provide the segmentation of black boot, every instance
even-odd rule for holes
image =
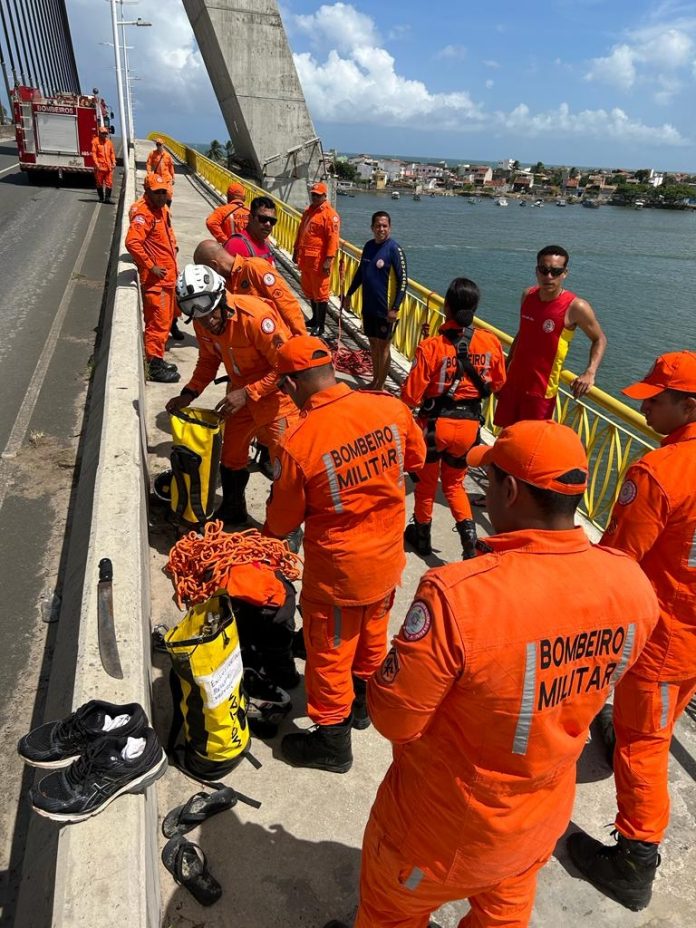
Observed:
[[[273,467],[271,463],[269,450],[268,447],[257,441],[257,447],[256,462],[259,469],[263,476],[270,480],[273,480]]]
[[[151,382],[166,383],[177,383],[180,379],[180,375],[175,366],[169,364],[160,358],[149,358],[147,366],[147,380]]]
[[[112,202],[111,198],[112,188],[108,187],[105,187],[105,193],[104,202],[108,204],[111,204]]]
[[[476,544],[477,540],[476,523],[472,520],[465,519],[456,523],[456,527],[462,543],[462,560],[474,558],[476,555]]]
[[[408,524],[404,533],[404,540],[421,556],[427,556],[432,554],[431,539],[431,522],[419,523],[414,518],[413,522]]]
[[[170,330],[170,338],[176,341],[183,341],[186,335],[179,329],[176,318],[172,323]]]
[[[595,722],[603,742],[605,749],[605,756],[608,764],[613,770],[614,754],[616,743],[616,735],[613,722],[613,704],[605,704],[595,718]]]
[[[351,716],[336,725],[317,726],[309,731],[286,735],[281,741],[281,751],[284,758],[293,766],[327,770],[331,772],[344,773],[351,769],[353,759],[351,747]]]
[[[104,202],[104,196],[103,187],[99,186],[95,189],[97,189],[97,193],[99,202]]]
[[[222,502],[220,506],[215,512],[213,518],[220,519],[226,524],[237,525],[244,525],[248,520],[248,515],[245,497],[245,489],[249,479],[249,472],[246,468],[238,470],[234,470],[220,465],[220,471],[222,494]]]
[[[352,678],[355,696],[352,707],[352,727],[357,730],[363,730],[367,728],[372,724],[368,713],[367,702],[367,683],[364,679],[354,676]]]
[[[323,337],[324,335],[328,304],[326,301],[321,301],[316,303],[316,323],[314,327],[314,335],[318,337]]]
[[[606,846],[584,833],[575,833],[569,837],[567,845],[570,856],[574,864],[590,883],[632,911],[639,911],[645,908],[650,902],[654,877],[660,862],[658,844],[626,839],[616,831],[617,845]]]
[[[307,323],[308,331],[311,327],[312,329],[316,326],[317,320],[316,314],[317,312],[317,304],[315,300],[310,300],[311,316]]]

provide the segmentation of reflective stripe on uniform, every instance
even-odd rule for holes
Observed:
[[[334,606],[333,609],[334,631],[333,638],[333,644],[334,648],[338,648],[341,643],[342,619],[342,611],[340,606]]]
[[[626,668],[632,652],[635,636],[635,623],[631,623],[628,627],[622,653],[621,659],[612,679],[612,683],[614,687],[617,685]]]
[[[690,568],[696,568],[696,532],[695,530],[691,545],[689,555],[687,561],[687,566]]]
[[[399,485],[403,484],[404,480],[404,466],[403,447],[401,437],[398,426],[394,423],[390,425],[390,427],[393,433],[397,456],[397,461],[399,472]]]
[[[446,357],[443,361],[440,369],[440,373],[438,383],[438,389],[440,393],[443,393],[445,389],[447,377],[447,373],[449,362],[449,358]]]
[[[424,876],[424,872],[418,867],[413,867],[413,868],[404,883],[405,888],[410,891],[415,891],[420,884]]]
[[[521,705],[513,745],[512,754],[525,755],[527,751],[529,736],[534,708],[534,703],[536,688],[536,678],[537,646],[536,642],[528,642],[526,649],[526,662]]]
[[[669,684],[664,682],[660,684],[661,713],[660,724],[660,729],[664,729],[667,725],[669,719],[670,701],[670,697]]]
[[[329,482],[329,486],[334,510],[338,513],[344,512],[343,508],[337,474],[334,462],[330,453],[326,453],[322,457]]]

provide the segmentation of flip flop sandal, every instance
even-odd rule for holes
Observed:
[[[201,905],[208,906],[212,905],[219,900],[222,894],[222,888],[215,878],[208,871],[205,855],[199,846],[178,835],[167,842],[163,849],[161,857],[165,867],[173,876],[176,882],[188,890],[191,894]]]
[[[166,815],[162,825],[162,830],[165,837],[169,838],[186,834],[211,816],[229,809],[236,805],[238,798],[235,790],[230,787],[223,787],[210,794],[202,791],[191,796],[186,803],[175,808]]]

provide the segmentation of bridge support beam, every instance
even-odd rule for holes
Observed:
[[[268,191],[300,209],[308,204],[308,184],[323,178],[322,148],[308,111],[276,0],[183,0],[237,156],[247,174]]]

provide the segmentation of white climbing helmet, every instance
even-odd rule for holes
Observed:
[[[208,315],[217,307],[225,292],[225,282],[223,278],[209,267],[201,264],[188,264],[178,276],[176,286],[176,293],[177,301],[182,313],[191,319],[200,318]]]

